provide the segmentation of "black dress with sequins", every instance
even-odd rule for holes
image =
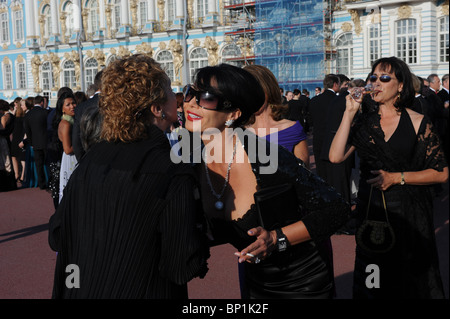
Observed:
[[[258,299],[324,299],[333,297],[333,280],[329,266],[327,251],[323,246],[326,240],[333,234],[348,220],[350,210],[349,206],[337,192],[320,178],[304,167],[304,163],[283,147],[277,146],[277,162],[276,172],[271,174],[264,174],[262,169],[265,165],[259,161],[257,150],[255,160],[251,163],[259,188],[288,183],[294,183],[299,203],[307,213],[302,219],[312,239],[306,242],[288,247],[285,252],[273,252],[269,257],[257,264],[244,263],[244,273],[243,298]],[[240,251],[252,243],[256,238],[248,236],[247,231],[252,228],[259,226],[258,213],[254,204],[239,220],[210,219],[210,224],[215,239],[222,242],[228,242]],[[270,153],[269,143],[263,142],[267,146],[265,155]],[[248,143],[242,141],[249,156]]]

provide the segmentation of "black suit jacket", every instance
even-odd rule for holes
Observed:
[[[449,94],[445,89],[441,89],[438,93],[438,96],[444,104],[445,101],[449,101]]]
[[[84,149],[81,142],[80,129],[80,123],[82,116],[87,109],[93,107],[98,109],[99,94],[95,94],[94,96],[81,104],[76,106],[75,110],[74,123],[72,130],[72,142],[74,153],[76,157],[78,162],[79,162],[85,153]]]
[[[349,93],[346,91],[341,93],[337,96],[329,103],[327,108],[325,112],[326,122],[323,142],[321,152],[320,159],[329,161],[329,151],[331,144],[338,129],[342,120],[342,117],[346,108],[346,97]]]
[[[326,90],[325,92],[311,99],[309,107],[309,111],[311,116],[313,128],[313,151],[315,158],[319,159],[321,155],[322,145],[327,132],[326,129],[328,116],[327,111],[329,104],[336,98],[336,94],[330,90]]]
[[[28,112],[26,114],[24,118],[24,129],[27,136],[26,140],[28,144],[32,146],[36,150],[47,150],[47,121],[48,111],[39,106],[35,106]]]

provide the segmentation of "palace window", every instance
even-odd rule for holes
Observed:
[[[73,61],[69,60],[68,60],[64,63],[63,68],[63,74],[64,86],[66,86],[70,88],[74,88],[76,86],[76,82],[75,65]]]
[[[379,24],[371,24],[368,28],[369,53],[369,63],[371,66],[373,62],[377,60],[381,57],[381,25]]]
[[[53,78],[52,67],[51,62],[47,61],[42,64],[42,88],[45,93],[45,91],[49,92],[51,89],[53,85]]]
[[[198,69],[208,66],[208,58],[207,51],[203,48],[196,48],[191,52],[190,57],[190,63],[189,61],[190,70],[191,82],[195,81],[194,80],[195,74]]]
[[[175,79],[174,75],[174,71],[173,56],[171,52],[166,50],[162,50],[164,51],[159,52],[157,56],[156,55],[156,60],[161,66],[168,76],[170,79],[172,83]]]
[[[24,40],[23,23],[23,14],[22,10],[15,10],[17,11],[13,11],[14,23],[14,30],[15,40],[20,42]]]
[[[85,80],[86,86],[88,86],[94,83],[94,81],[95,77],[98,72],[98,63],[96,59],[94,58],[89,58],[85,63]]]
[[[0,42],[3,43],[9,42],[9,28],[8,13],[0,13],[0,23],[1,31],[0,38]]]
[[[4,89],[7,90],[11,90],[13,89],[12,80],[12,66],[10,62],[8,60],[8,62],[3,64],[3,72],[4,76],[3,77],[4,85]]]
[[[336,42],[337,54],[337,62],[336,66],[337,70],[337,73],[346,75],[348,76],[352,74],[353,56],[353,42],[352,33],[345,33],[338,38]]]
[[[19,62],[21,63],[17,63],[17,88],[20,89],[26,89],[27,87],[26,73],[26,69],[25,62]]]
[[[449,16],[447,15],[438,19],[439,23],[439,56],[439,62],[449,62]]]
[[[417,24],[415,19],[404,19],[396,22],[396,56],[405,62],[409,64],[413,64],[417,63]]]

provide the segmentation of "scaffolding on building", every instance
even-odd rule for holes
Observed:
[[[227,61],[243,60],[247,64],[255,63],[266,66],[274,73],[279,83],[285,90],[306,89],[313,92],[315,87],[322,87],[325,74],[330,73],[331,66],[330,62],[334,57],[334,50],[332,46],[332,31],[331,27],[333,10],[338,0],[258,0],[254,1],[236,0],[227,0],[224,8],[230,11],[230,22],[234,28],[226,34],[245,51],[238,57],[227,58]],[[251,43],[252,51],[243,45]]]

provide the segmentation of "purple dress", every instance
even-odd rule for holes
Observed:
[[[275,134],[278,134],[278,140],[277,144],[281,145],[291,152],[293,152],[296,145],[307,138],[303,128],[298,120],[295,124],[285,129],[281,130],[276,133],[273,133],[265,136],[266,140],[270,142],[273,138]]]

